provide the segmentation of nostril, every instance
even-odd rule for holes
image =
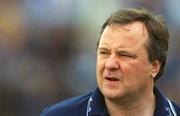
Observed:
[[[116,68],[110,67],[112,68],[107,68],[109,71],[114,72],[118,70],[118,68]]]
[[[107,69],[108,70],[112,72],[114,72],[118,70],[120,68],[116,67],[106,67]]]

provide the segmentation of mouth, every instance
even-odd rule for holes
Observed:
[[[119,79],[114,77],[105,77],[106,80],[111,81],[119,81]]]

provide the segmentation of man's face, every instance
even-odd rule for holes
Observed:
[[[149,62],[147,52],[144,46],[148,44],[148,33],[146,28],[143,23],[139,22],[134,22],[126,25],[120,25],[114,24],[110,26],[107,26],[102,34],[97,51],[97,62],[96,67],[97,83],[100,90],[105,97],[105,98],[114,99],[118,99],[138,96],[143,94],[147,92],[151,87],[151,90],[154,83],[154,78],[157,73],[159,70],[159,64],[154,64]]]

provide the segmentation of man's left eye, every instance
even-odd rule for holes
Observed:
[[[122,53],[118,53],[118,56],[123,57],[131,58],[135,59],[137,57],[134,55]]]

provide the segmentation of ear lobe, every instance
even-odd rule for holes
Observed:
[[[152,65],[151,77],[154,78],[155,78],[159,71],[161,66],[160,62],[157,60],[153,62]]]

